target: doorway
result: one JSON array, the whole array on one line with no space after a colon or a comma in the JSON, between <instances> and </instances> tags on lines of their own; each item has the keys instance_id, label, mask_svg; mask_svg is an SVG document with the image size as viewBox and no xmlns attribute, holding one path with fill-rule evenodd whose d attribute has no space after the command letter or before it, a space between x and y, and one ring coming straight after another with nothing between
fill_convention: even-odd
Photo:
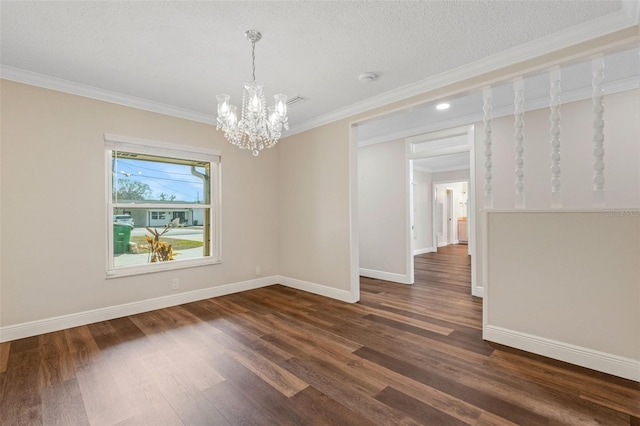
<instances>
[{"instance_id":1,"label":"doorway","mask_svg":"<svg viewBox=\"0 0 640 426\"><path fill-rule=\"evenodd\" d=\"M412 173L412 180L406 183L415 192L411 197L411 205L406 209L411 213L410 226L407 230L407 238L412 241L413 256L437 251L439 247L457 244L464 245L460 247L471 257L471 291L473 295L480 295L477 285L475 246L475 205L474 201L475 185L475 126L462 126L460 127L414 136L406 139L407 147L407 157ZM421 239L419 209L413 204L421 199L415 194L421 184L428 181L429 198L427 207L430 220L424 235L429 235L428 243L422 244L425 239ZM442 185L442 190L439 194L436 185Z\"/></svg>"},{"instance_id":2,"label":"doorway","mask_svg":"<svg viewBox=\"0 0 640 426\"><path fill-rule=\"evenodd\" d=\"M468 244L468 218L469 214L468 203L469 180L441 182L434 181L433 186L434 201L432 205L434 221L430 226L432 226L434 238L433 243L434 251L447 245Z\"/></svg>"},{"instance_id":3,"label":"doorway","mask_svg":"<svg viewBox=\"0 0 640 426\"><path fill-rule=\"evenodd\" d=\"M448 245L454 243L452 222L453 220L453 188L446 188L446 199L447 213L446 230L447 234L445 239Z\"/></svg>"}]
</instances>

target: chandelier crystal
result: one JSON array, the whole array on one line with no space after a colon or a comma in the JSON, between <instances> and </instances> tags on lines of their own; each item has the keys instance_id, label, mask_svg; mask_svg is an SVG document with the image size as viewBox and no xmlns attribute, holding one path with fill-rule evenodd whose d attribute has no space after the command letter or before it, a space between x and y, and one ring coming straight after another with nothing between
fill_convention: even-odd
<instances>
[{"instance_id":1,"label":"chandelier crystal","mask_svg":"<svg viewBox=\"0 0 640 426\"><path fill-rule=\"evenodd\" d=\"M267 108L263 88L263 84L255 80L255 45L262 37L260 32L253 30L245 31L245 36L252 44L252 60L253 68L252 81L245 83L242 102L241 116L238 121L237 106L229 104L230 96L225 94L217 95L218 104L217 129L222 130L229 142L241 149L251 150L254 156L258 156L262 149L274 147L280 138L283 128L288 131L287 112L287 96L282 94L275 95L275 105Z\"/></svg>"}]
</instances>

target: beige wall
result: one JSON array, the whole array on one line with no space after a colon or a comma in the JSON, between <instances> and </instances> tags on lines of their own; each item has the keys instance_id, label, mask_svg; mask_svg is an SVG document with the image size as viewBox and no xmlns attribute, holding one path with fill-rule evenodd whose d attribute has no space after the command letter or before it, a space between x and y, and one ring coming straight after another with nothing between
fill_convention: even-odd
<instances>
[{"instance_id":1,"label":"beige wall","mask_svg":"<svg viewBox=\"0 0 640 426\"><path fill-rule=\"evenodd\" d=\"M255 266L261 266L263 277L278 274L277 152L270 150L263 152L258 159L230 145L212 126L8 81L1 80L1 231L1 237L0 326L5 326L177 294L170 287L171 278L180 277L181 293L255 278ZM222 230L223 264L106 280L107 243L105 192L106 181L104 133L128 136L220 150L222 154Z\"/></svg>"},{"instance_id":2,"label":"beige wall","mask_svg":"<svg viewBox=\"0 0 640 426\"><path fill-rule=\"evenodd\" d=\"M494 212L488 213L488 274L485 336L500 343L516 345L524 349L594 368L605 366L607 372L640 381L640 251L640 209L612 213L605 211L581 212ZM568 350L558 350L556 342L573 346Z\"/></svg>"},{"instance_id":3,"label":"beige wall","mask_svg":"<svg viewBox=\"0 0 640 426\"><path fill-rule=\"evenodd\" d=\"M432 192L432 174L427 172L414 169L413 174L413 197L414 219L414 230L412 234L413 242L413 251L433 250L433 232L432 201L433 197Z\"/></svg>"},{"instance_id":4,"label":"beige wall","mask_svg":"<svg viewBox=\"0 0 640 426\"><path fill-rule=\"evenodd\" d=\"M408 275L406 258L408 217L407 212L406 188L408 184L407 175L408 162L406 156L404 140L398 140L358 148L358 180L359 256L360 268L388 273L404 275Z\"/></svg>"},{"instance_id":5,"label":"beige wall","mask_svg":"<svg viewBox=\"0 0 640 426\"><path fill-rule=\"evenodd\" d=\"M433 173L432 178L434 183L444 182L467 181L470 179L470 171L468 168L463 170L457 170L442 172Z\"/></svg>"},{"instance_id":6,"label":"beige wall","mask_svg":"<svg viewBox=\"0 0 640 426\"><path fill-rule=\"evenodd\" d=\"M349 291L351 287L350 220L350 168L351 150L349 142L349 124L343 120L288 137L279 142L277 149L279 165L277 172L278 200L280 209L279 218L279 245L280 275L340 290Z\"/></svg>"}]
</instances>

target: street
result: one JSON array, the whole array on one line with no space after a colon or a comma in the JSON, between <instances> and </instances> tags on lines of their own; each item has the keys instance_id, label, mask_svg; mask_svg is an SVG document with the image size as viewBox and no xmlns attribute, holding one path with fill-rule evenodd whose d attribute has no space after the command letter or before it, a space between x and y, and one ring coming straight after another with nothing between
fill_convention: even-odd
<instances>
[{"instance_id":1,"label":"street","mask_svg":"<svg viewBox=\"0 0 640 426\"><path fill-rule=\"evenodd\" d=\"M169 228L169 231L164 234L161 238L172 238L188 240L195 241L203 241L202 234L203 236L203 228L198 226L194 227L183 227ZM131 236L138 236L151 235L148 230L144 227L140 227L136 228L133 228L131 232ZM162 232L163 228L155 228L158 232ZM155 229L152 226L151 229Z\"/></svg>"}]
</instances>

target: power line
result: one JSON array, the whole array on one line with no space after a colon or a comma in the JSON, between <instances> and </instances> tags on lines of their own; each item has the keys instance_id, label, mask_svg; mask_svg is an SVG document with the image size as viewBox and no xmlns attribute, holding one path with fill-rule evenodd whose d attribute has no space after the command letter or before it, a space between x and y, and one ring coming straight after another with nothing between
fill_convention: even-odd
<instances>
[{"instance_id":1,"label":"power line","mask_svg":"<svg viewBox=\"0 0 640 426\"><path fill-rule=\"evenodd\" d=\"M133 171L134 173L129 173L131 177L148 179L154 179L170 181L185 183L202 183L202 180L199 179L195 180L173 179L169 178L165 178L156 176L144 175L135 174L136 170L130 165L125 163L121 165L128 169ZM168 174L176 174L178 173L162 172ZM147 170L158 172L158 170L149 169ZM190 173L189 176L193 176Z\"/></svg>"},{"instance_id":2,"label":"power line","mask_svg":"<svg viewBox=\"0 0 640 426\"><path fill-rule=\"evenodd\" d=\"M122 162L123 165L127 165L132 167L135 165L136 169L140 169L158 172L158 170L156 169L146 167L138 165L140 161L136 160L118 159L117 160L117 161ZM192 174L191 173L169 172L165 172L163 171L162 173L170 174L175 175L179 175L192 176ZM202 168L204 167L200 167L194 166L197 168ZM167 164L165 163L161 163L160 161L160 164ZM134 163L136 164L131 164Z\"/></svg>"}]
</instances>

